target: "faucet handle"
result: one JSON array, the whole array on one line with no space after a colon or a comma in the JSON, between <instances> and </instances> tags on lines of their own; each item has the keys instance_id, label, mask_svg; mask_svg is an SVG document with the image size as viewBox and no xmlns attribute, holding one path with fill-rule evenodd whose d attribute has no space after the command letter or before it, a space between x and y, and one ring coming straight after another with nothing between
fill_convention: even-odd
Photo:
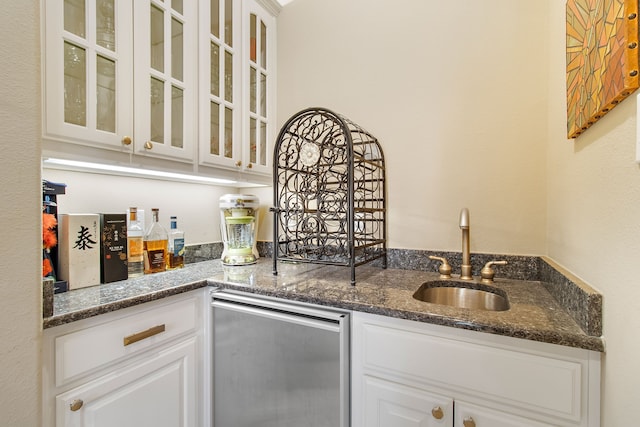
<instances>
[{"instance_id":1,"label":"faucet handle","mask_svg":"<svg viewBox=\"0 0 640 427\"><path fill-rule=\"evenodd\" d=\"M490 261L485 264L481 271L481 283L492 283L495 273L494 269L491 267L494 265L507 265L507 261Z\"/></svg>"},{"instance_id":2,"label":"faucet handle","mask_svg":"<svg viewBox=\"0 0 640 427\"><path fill-rule=\"evenodd\" d=\"M446 258L442 257L434 256L430 256L427 258L434 260L440 261L442 263L441 264L438 269L440 276L441 279L447 279L451 278L451 275L452 269Z\"/></svg>"}]
</instances>

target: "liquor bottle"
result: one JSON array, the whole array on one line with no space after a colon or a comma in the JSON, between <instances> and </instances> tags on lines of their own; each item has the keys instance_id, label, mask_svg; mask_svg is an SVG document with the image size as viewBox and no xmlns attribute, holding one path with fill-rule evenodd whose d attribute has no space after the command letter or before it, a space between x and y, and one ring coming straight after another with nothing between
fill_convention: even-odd
<instances>
[{"instance_id":1,"label":"liquor bottle","mask_svg":"<svg viewBox=\"0 0 640 427\"><path fill-rule=\"evenodd\" d=\"M128 265L128 277L131 278L137 277L143 275L144 271L144 248L143 243L144 231L138 218L138 214L136 206L129 209L129 221L127 231L127 245L128 253L127 257Z\"/></svg>"},{"instance_id":2,"label":"liquor bottle","mask_svg":"<svg viewBox=\"0 0 640 427\"><path fill-rule=\"evenodd\" d=\"M168 236L167 232L159 222L159 209L153 207L152 211L153 219L144 237L144 274L162 272L166 270L166 263L168 248Z\"/></svg>"},{"instance_id":3,"label":"liquor bottle","mask_svg":"<svg viewBox=\"0 0 640 427\"><path fill-rule=\"evenodd\" d=\"M171 222L169 234L169 251L167 259L167 268L170 269L182 268L184 265L184 254L185 250L184 245L184 232L177 228L177 216L171 216Z\"/></svg>"}]
</instances>

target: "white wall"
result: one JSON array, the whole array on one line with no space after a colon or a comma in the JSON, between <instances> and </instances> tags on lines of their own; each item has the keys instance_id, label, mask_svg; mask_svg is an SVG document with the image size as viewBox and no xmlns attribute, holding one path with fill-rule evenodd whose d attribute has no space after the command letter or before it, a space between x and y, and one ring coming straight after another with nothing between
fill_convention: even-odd
<instances>
[{"instance_id":1,"label":"white wall","mask_svg":"<svg viewBox=\"0 0 640 427\"><path fill-rule=\"evenodd\" d=\"M6 3L0 9L0 73L2 80L0 87L0 132L2 152L0 159L0 227L3 231L0 260L0 415L2 425L10 427L39 426L41 422L41 331L42 327L41 238L40 130L39 25L39 2L35 0Z\"/></svg>"},{"instance_id":2,"label":"white wall","mask_svg":"<svg viewBox=\"0 0 640 427\"><path fill-rule=\"evenodd\" d=\"M530 37L545 20L547 9L536 2L501 0L459 3L411 0L390 3L361 0L297 0L284 7L278 19L278 126L300 109L315 105L329 107L359 123L380 139L388 165L389 247L460 251L461 240L458 219L460 208L469 207L471 214L471 251L524 254L545 254L545 162L547 79L548 46L545 31L541 37ZM68 183L68 194L60 198L61 212L118 211L135 204L148 210L159 203L161 216L177 211L188 244L219 241L216 199L230 188L107 177L44 169L44 178ZM271 189L248 189L241 192L259 195L262 205L259 240L271 240Z\"/></svg>"},{"instance_id":3,"label":"white wall","mask_svg":"<svg viewBox=\"0 0 640 427\"><path fill-rule=\"evenodd\" d=\"M59 213L124 213L130 207L144 208L147 227L152 221L151 208L159 208L159 221L167 230L170 225L170 216L174 215L178 217L178 225L185 233L186 244L190 245L194 244L220 241L220 230L218 201L221 195L227 193L236 193L237 189L233 188L126 177L56 170L43 169L43 179L68 184L65 195L58 196Z\"/></svg>"},{"instance_id":4,"label":"white wall","mask_svg":"<svg viewBox=\"0 0 640 427\"><path fill-rule=\"evenodd\" d=\"M457 217L462 206L471 209L471 251L524 254L545 254L546 201L545 167L548 67L547 5L536 1L491 0L455 2L428 0L373 1L364 0L297 0L284 7L278 19L278 121L282 123L293 114L306 107L323 106L345 115L378 137L385 152L388 167L389 245L396 248L460 250L461 240Z\"/></svg>"},{"instance_id":5,"label":"white wall","mask_svg":"<svg viewBox=\"0 0 640 427\"><path fill-rule=\"evenodd\" d=\"M638 267L640 263L640 167L635 161L638 91L606 115L574 142L566 140L566 126L565 77L562 71L565 63L564 44L564 2L550 0L552 18L550 32L552 42L550 56L551 98L549 109L548 168L548 252L550 256L602 292L604 296L604 336L606 343L603 378L603 426L638 425L636 412L640 396L640 365L638 357L640 353L640 288L638 284Z\"/></svg>"},{"instance_id":6,"label":"white wall","mask_svg":"<svg viewBox=\"0 0 640 427\"><path fill-rule=\"evenodd\" d=\"M365 0L296 0L285 7L279 17L278 118L279 124L300 109L315 105L332 108L364 126L381 140L388 162L390 221L389 234L391 247L459 250L458 212L463 205L471 209L472 251L548 255L604 293L604 332L607 345L603 376L603 426L634 425L640 373L638 338L640 289L636 284L639 250L640 169L633 161L637 110L634 98L623 102L575 142L566 141L564 78L564 1L494 0L451 2L428 0L369 1ZM0 88L0 122L2 126L2 204L0 219L7 241L16 243L15 247L3 244L0 365L3 425L39 425L39 239L39 159L38 0L12 2L11 7L2 9L1 42L3 84ZM84 181L55 174L70 186L62 206L78 206L75 198ZM109 202L127 207L134 197L127 195ZM215 190L206 189L198 199L202 204L215 195ZM261 240L271 240L267 228L261 232ZM270 198L268 188L253 193ZM140 206L152 207L145 196Z\"/></svg>"},{"instance_id":7,"label":"white wall","mask_svg":"<svg viewBox=\"0 0 640 427\"><path fill-rule=\"evenodd\" d=\"M459 250L459 232L456 225L458 207L469 206L472 217L472 251L547 254L604 294L604 335L607 347L603 367L603 426L636 425L634 409L640 399L637 384L640 380L640 341L636 336L640 326L640 290L636 278L640 257L640 167L634 162L637 119L636 95L619 105L575 142L566 139L565 50L565 1L494 0L450 2L403 0L395 2L296 0L284 8L279 18L279 76L278 111L280 123L301 108L324 105L348 116L380 138L388 160L389 171L390 247Z\"/></svg>"},{"instance_id":8,"label":"white wall","mask_svg":"<svg viewBox=\"0 0 640 427\"><path fill-rule=\"evenodd\" d=\"M58 213L101 213L126 212L128 207L144 208L147 227L151 221L151 208L158 208L162 225L168 229L170 225L170 216L174 215L178 217L178 225L185 233L185 244L190 245L221 241L220 230L219 199L223 194L235 193L256 195L260 201L260 223L258 239L262 241L272 240L270 225L271 221L268 209L271 205L272 195L269 187L240 188L169 181L164 181L62 170L45 168L42 173L42 178L55 182L67 184L66 194L58 196Z\"/></svg>"}]
</instances>

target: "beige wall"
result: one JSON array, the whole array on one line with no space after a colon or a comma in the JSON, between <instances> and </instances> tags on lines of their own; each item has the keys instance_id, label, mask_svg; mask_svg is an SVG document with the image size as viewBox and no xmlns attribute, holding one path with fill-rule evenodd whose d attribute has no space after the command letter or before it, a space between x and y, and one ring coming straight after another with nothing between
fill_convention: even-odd
<instances>
[{"instance_id":1,"label":"beige wall","mask_svg":"<svg viewBox=\"0 0 640 427\"><path fill-rule=\"evenodd\" d=\"M576 142L566 139L565 66L565 1L492 0L455 2L408 0L392 2L357 0L294 0L279 16L279 72L278 111L280 123L301 108L317 105L332 108L355 120L380 138L388 160L389 173L390 247L460 250L457 212L462 205L471 208L472 250L485 252L547 254L604 293L604 335L607 345L603 368L603 426L631 425L635 423L634 407L640 398L636 385L640 379L640 340L636 339L640 324L640 292L635 275L640 258L640 169L635 162L636 100L634 96L617 107Z\"/></svg>"},{"instance_id":2,"label":"beige wall","mask_svg":"<svg viewBox=\"0 0 640 427\"><path fill-rule=\"evenodd\" d=\"M98 213L115 212L126 212L127 208L134 206L144 210L147 226L152 221L151 208L159 208L161 225L169 229L171 215L178 216L178 225L185 233L186 244L191 245L195 244L220 241L219 205L218 200L224 193L236 193L238 189L231 187L225 187L165 181L58 170L43 169L43 178L53 181L67 184L66 194L59 197L59 213L73 213L94 212Z\"/></svg>"},{"instance_id":3,"label":"beige wall","mask_svg":"<svg viewBox=\"0 0 640 427\"><path fill-rule=\"evenodd\" d=\"M147 226L151 220L151 208L159 208L161 224L168 229L171 215L178 216L178 225L185 233L185 243L191 245L221 241L220 230L219 199L224 194L230 193L251 194L256 196L260 199L258 241L272 241L271 214L267 211L271 205L272 195L271 187L249 187L243 188L146 179L80 172L45 168L42 173L44 179L67 184L65 195L59 197L58 213L76 213L125 212L128 207L135 206L144 210Z\"/></svg>"},{"instance_id":4,"label":"beige wall","mask_svg":"<svg viewBox=\"0 0 640 427\"><path fill-rule=\"evenodd\" d=\"M638 384L640 380L640 338L640 290L638 275L640 263L640 167L635 161L635 152L637 121L637 92L614 109L574 142L566 141L565 103L564 99L565 83L562 70L565 63L564 50L564 1L550 1L552 9L550 67L551 102L549 109L548 169L548 236L548 255L600 290L604 296L604 337L606 341L603 376L603 426L638 425L636 413L640 395Z\"/></svg>"},{"instance_id":5,"label":"beige wall","mask_svg":"<svg viewBox=\"0 0 640 427\"><path fill-rule=\"evenodd\" d=\"M0 424L12 427L39 426L41 415L40 403L41 339L41 253L40 207L41 203L40 164L39 3L34 0L15 2L4 2L0 8L0 71L2 82L0 86L0 133L2 152L0 159L1 190L0 221L3 237L0 265Z\"/></svg>"},{"instance_id":6,"label":"beige wall","mask_svg":"<svg viewBox=\"0 0 640 427\"><path fill-rule=\"evenodd\" d=\"M389 246L401 248L460 250L459 210L467 206L471 213L471 250L492 253L545 254L545 165L546 117L548 45L545 39L528 37L544 19L547 9L527 1L487 0L462 4L408 0L394 2L297 0L285 6L278 19L278 126L299 109L315 105L332 108L364 126L381 140L388 163ZM115 210L134 204L149 209L157 193L163 195L164 212L169 215L172 199L178 200L182 227L187 230L187 244L219 240L216 205L211 202L229 189L126 178L116 191L108 190L109 199L98 196L114 178L44 169L44 178L68 183L68 193L61 201L61 212ZM240 191L259 195L263 206L259 240L271 240L271 216L266 211L272 200L271 189L249 189ZM498 9L502 24L495 18ZM454 28L449 17L456 17Z\"/></svg>"},{"instance_id":7,"label":"beige wall","mask_svg":"<svg viewBox=\"0 0 640 427\"><path fill-rule=\"evenodd\" d=\"M458 2L413 0L387 1L351 0L295 0L283 9L278 19L278 118L280 123L302 108L317 106L327 107L345 115L378 137L385 152L388 168L389 246L400 248L460 250L459 210L463 207L469 207L471 219L471 250L492 253L545 254L546 201L545 191L548 49L547 33L539 27L547 23L548 8L536 1L491 0Z\"/></svg>"},{"instance_id":8,"label":"beige wall","mask_svg":"<svg viewBox=\"0 0 640 427\"><path fill-rule=\"evenodd\" d=\"M359 123L380 138L388 161L390 221L389 234L391 247L459 250L458 214L461 207L470 207L473 251L522 254L547 254L604 293L604 332L607 345L603 376L603 426L634 425L640 378L638 320L640 293L635 272L640 256L640 169L634 161L637 111L635 98L625 101L575 142L565 140L564 62L564 1L493 0L454 2L427 0L370 1L366 0L296 0L285 7L279 18L278 100L279 124L302 108L315 105L329 107ZM15 248L4 244L2 265L0 405L4 426L39 426L40 334L38 273L40 232L32 226L39 221L39 98L38 1L28 0L0 9L3 84L0 88L0 123L2 127L2 203L0 221L8 242L16 242ZM255 191L263 200L270 198L269 189ZM261 231L261 240L270 240L268 226ZM210 190L202 190L202 198L216 197ZM130 193L117 201L128 206ZM78 203L69 193L68 204Z\"/></svg>"}]
</instances>

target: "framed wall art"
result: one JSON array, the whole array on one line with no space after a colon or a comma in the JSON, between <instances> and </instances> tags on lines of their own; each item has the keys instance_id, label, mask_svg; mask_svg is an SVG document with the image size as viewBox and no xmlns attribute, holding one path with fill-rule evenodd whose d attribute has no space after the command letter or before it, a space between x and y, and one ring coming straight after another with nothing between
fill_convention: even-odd
<instances>
[{"instance_id":1,"label":"framed wall art","mask_svg":"<svg viewBox=\"0 0 640 427\"><path fill-rule=\"evenodd\" d=\"M640 85L638 43L638 0L567 0L566 9L566 68L567 90L567 130L569 138L577 138L598 120L637 89Z\"/></svg>"}]
</instances>

